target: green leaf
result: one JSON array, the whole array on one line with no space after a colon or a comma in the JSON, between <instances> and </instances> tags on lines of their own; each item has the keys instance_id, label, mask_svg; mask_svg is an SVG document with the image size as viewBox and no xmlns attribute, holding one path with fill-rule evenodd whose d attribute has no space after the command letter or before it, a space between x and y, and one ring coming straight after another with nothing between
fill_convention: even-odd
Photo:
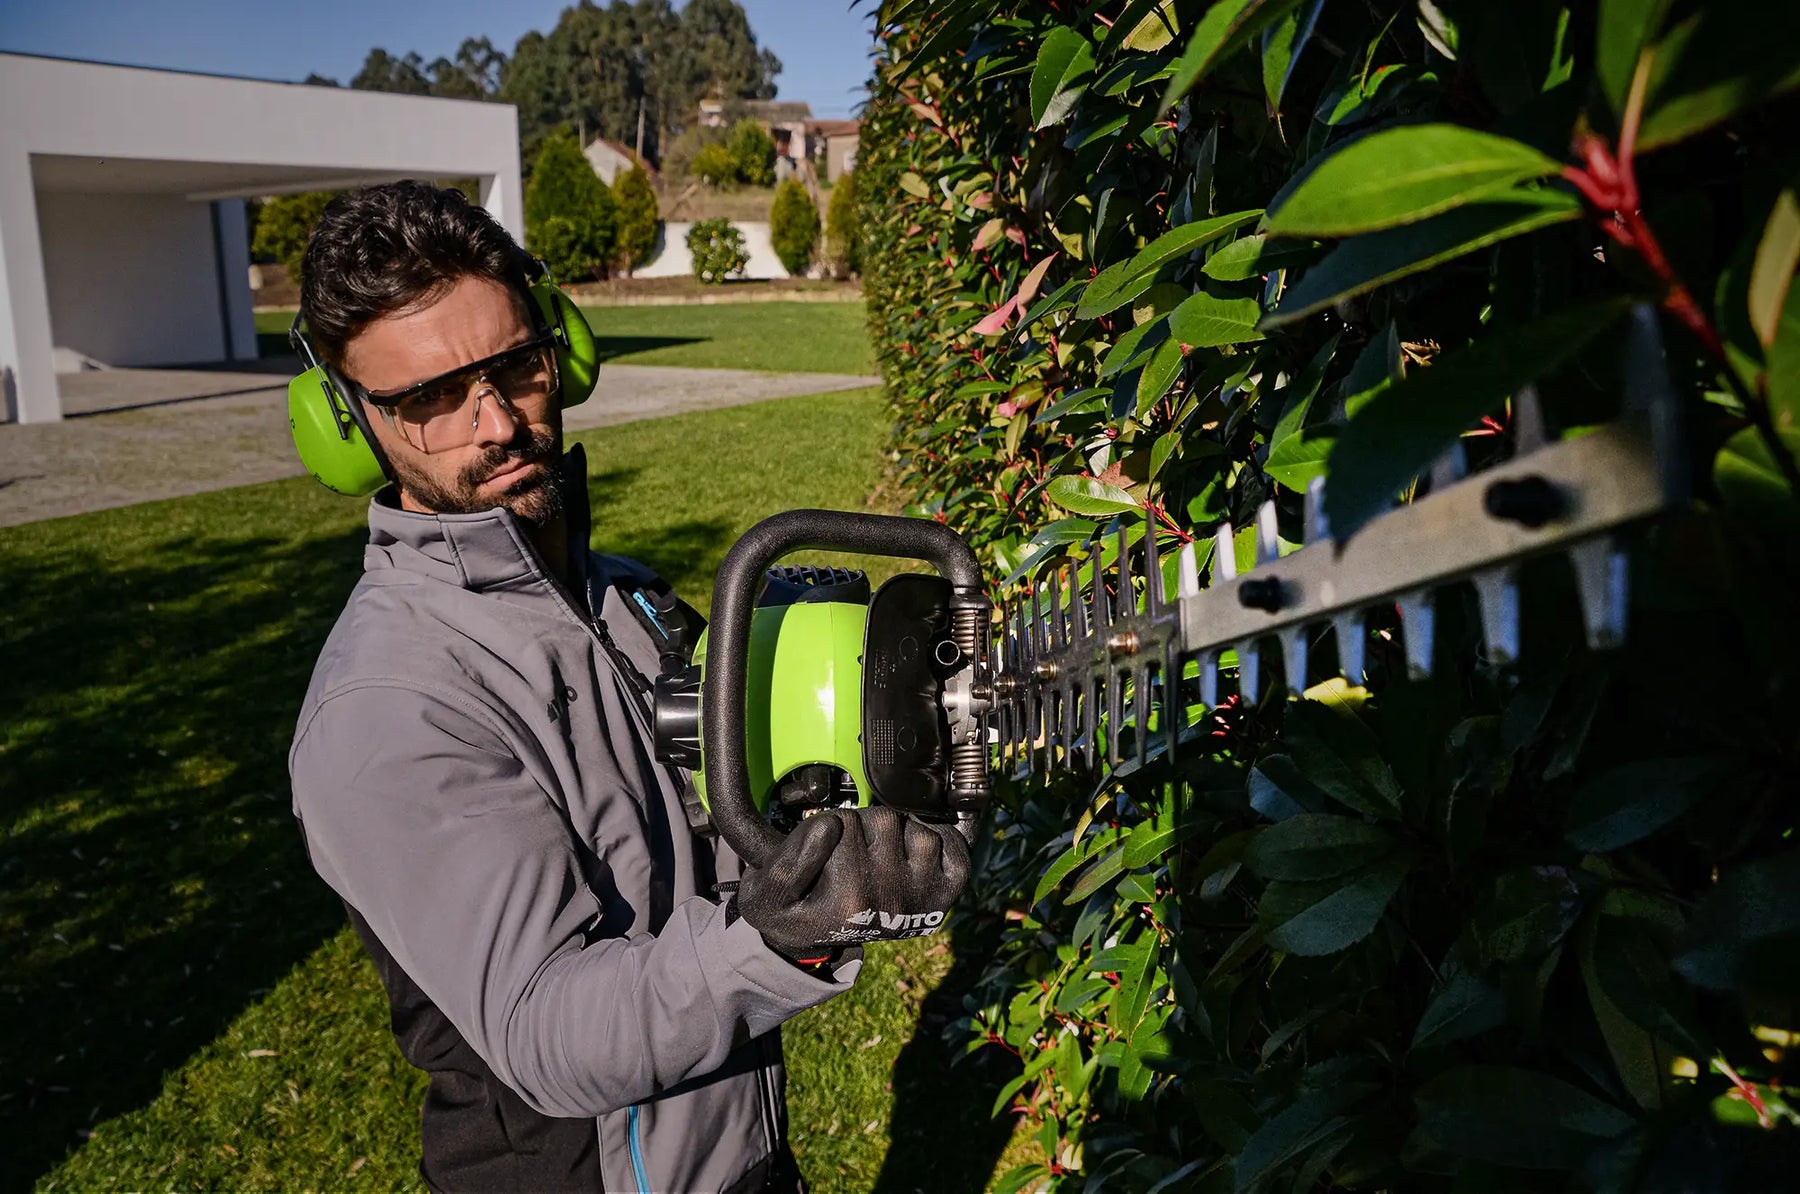
<instances>
[{"instance_id":1,"label":"green leaf","mask_svg":"<svg viewBox=\"0 0 1800 1194\"><path fill-rule=\"evenodd\" d=\"M1714 461L1714 481L1727 504L1751 521L1782 528L1790 534L1800 530L1800 497L1791 490L1776 461L1768 442L1757 428L1747 427L1734 434L1720 449ZM1790 459L1800 459L1800 429L1783 431L1778 438Z\"/></svg>"},{"instance_id":2,"label":"green leaf","mask_svg":"<svg viewBox=\"0 0 1800 1194\"><path fill-rule=\"evenodd\" d=\"M1167 394L1181 370L1184 359L1182 344L1171 337L1158 346L1144 366L1137 388L1135 413L1141 417Z\"/></svg>"},{"instance_id":3,"label":"green leaf","mask_svg":"<svg viewBox=\"0 0 1800 1194\"><path fill-rule=\"evenodd\" d=\"M1100 378L1109 377L1141 365L1155 346L1168 334L1166 321L1158 318L1137 326L1123 334L1108 352L1101 365Z\"/></svg>"},{"instance_id":4,"label":"green leaf","mask_svg":"<svg viewBox=\"0 0 1800 1194\"><path fill-rule=\"evenodd\" d=\"M1600 0L1595 51L1595 67L1604 92L1615 114L1622 116L1631 81L1643 48L1656 34L1669 0Z\"/></svg>"},{"instance_id":5,"label":"green leaf","mask_svg":"<svg viewBox=\"0 0 1800 1194\"><path fill-rule=\"evenodd\" d=\"M1147 1001L1153 987L1156 964L1160 957L1160 940L1153 934L1146 934L1140 942L1139 947L1119 971L1120 983L1112 1005L1109 1023L1113 1030L1130 1037L1142 1019Z\"/></svg>"},{"instance_id":6,"label":"green leaf","mask_svg":"<svg viewBox=\"0 0 1800 1194\"><path fill-rule=\"evenodd\" d=\"M1665 827L1715 789L1733 770L1726 761L1716 757L1680 757L1639 760L1613 769L1586 783L1573 797L1565 839L1578 849L1600 854L1621 848Z\"/></svg>"},{"instance_id":7,"label":"green leaf","mask_svg":"<svg viewBox=\"0 0 1800 1194\"><path fill-rule=\"evenodd\" d=\"M1046 494L1052 501L1073 513L1105 518L1121 513L1140 510L1140 504L1123 489L1098 479L1064 475L1053 479L1046 488Z\"/></svg>"},{"instance_id":8,"label":"green leaf","mask_svg":"<svg viewBox=\"0 0 1800 1194\"><path fill-rule=\"evenodd\" d=\"M1125 846L1121 843L1100 856L1084 871L1075 886L1064 898L1064 904L1073 904L1084 900L1124 871Z\"/></svg>"},{"instance_id":9,"label":"green leaf","mask_svg":"<svg viewBox=\"0 0 1800 1194\"><path fill-rule=\"evenodd\" d=\"M1728 120L1782 92L1800 85L1800 58L1793 51L1800 38L1800 5L1752 0L1719 0L1699 7L1665 33L1654 49L1655 60L1637 146L1639 154L1678 141Z\"/></svg>"},{"instance_id":10,"label":"green leaf","mask_svg":"<svg viewBox=\"0 0 1800 1194\"><path fill-rule=\"evenodd\" d=\"M1507 1018L1506 1002L1501 992L1472 972L1459 968L1453 973L1427 1006L1416 1028L1412 1041L1412 1049L1437 1047L1487 1031L1505 1022Z\"/></svg>"},{"instance_id":11,"label":"green leaf","mask_svg":"<svg viewBox=\"0 0 1800 1194\"><path fill-rule=\"evenodd\" d=\"M1750 323L1765 349L1774 343L1800 257L1800 201L1791 187L1780 192L1773 206L1757 249L1748 285L1747 302Z\"/></svg>"},{"instance_id":12,"label":"green leaf","mask_svg":"<svg viewBox=\"0 0 1800 1194\"><path fill-rule=\"evenodd\" d=\"M1107 267L1089 284L1076 308L1076 318L1091 319L1107 314L1147 291L1163 266L1255 220L1263 214L1260 208L1190 222L1176 227L1156 238L1129 259Z\"/></svg>"},{"instance_id":13,"label":"green leaf","mask_svg":"<svg viewBox=\"0 0 1800 1194\"><path fill-rule=\"evenodd\" d=\"M1599 1145L1633 1130L1637 1122L1624 1111L1550 1075L1515 1067L1473 1064L1448 1071L1421 1085L1416 1096L1423 1126L1435 1143L1453 1154L1515 1168L1565 1170L1578 1168Z\"/></svg>"},{"instance_id":14,"label":"green leaf","mask_svg":"<svg viewBox=\"0 0 1800 1194\"><path fill-rule=\"evenodd\" d=\"M1351 1123L1346 1113L1372 1094L1373 1088L1363 1083L1340 1083L1330 1088L1304 1095L1265 1122L1245 1143L1235 1161L1235 1191L1240 1194L1257 1188L1261 1180L1295 1161Z\"/></svg>"},{"instance_id":15,"label":"green leaf","mask_svg":"<svg viewBox=\"0 0 1800 1194\"><path fill-rule=\"evenodd\" d=\"M1306 779L1340 803L1356 811L1372 816L1392 818L1398 815L1401 795L1399 784L1381 754L1377 738L1353 711L1319 701L1303 700L1291 704L1286 712L1285 739L1289 754Z\"/></svg>"},{"instance_id":16,"label":"green leaf","mask_svg":"<svg viewBox=\"0 0 1800 1194\"><path fill-rule=\"evenodd\" d=\"M1202 273L1221 281L1240 281L1258 277L1311 259L1319 248L1315 243L1286 240L1272 240L1263 233L1239 239L1217 250L1202 267Z\"/></svg>"},{"instance_id":17,"label":"green leaf","mask_svg":"<svg viewBox=\"0 0 1800 1194\"><path fill-rule=\"evenodd\" d=\"M1218 0L1201 18L1174 68L1174 72L1160 104L1161 110L1167 110L1206 76L1217 63L1246 44L1254 37L1297 5L1298 0Z\"/></svg>"},{"instance_id":18,"label":"green leaf","mask_svg":"<svg viewBox=\"0 0 1800 1194\"><path fill-rule=\"evenodd\" d=\"M1159 860L1176 846L1206 828L1208 823L1204 818L1190 814L1180 817L1165 817L1136 825L1126 837L1124 863L1127 868L1143 867Z\"/></svg>"},{"instance_id":19,"label":"green leaf","mask_svg":"<svg viewBox=\"0 0 1800 1194\"><path fill-rule=\"evenodd\" d=\"M1338 815L1300 814L1260 830L1248 847L1243 860L1254 872L1266 879L1282 881L1307 881L1328 879L1362 869L1396 851L1399 843L1383 828Z\"/></svg>"},{"instance_id":20,"label":"green leaf","mask_svg":"<svg viewBox=\"0 0 1800 1194\"><path fill-rule=\"evenodd\" d=\"M1773 991L1791 992L1800 980L1800 850L1791 850L1728 870L1693 915L1684 938L1684 948L1675 961L1675 969L1694 984L1721 991L1755 985Z\"/></svg>"},{"instance_id":21,"label":"green leaf","mask_svg":"<svg viewBox=\"0 0 1800 1194\"><path fill-rule=\"evenodd\" d=\"M1384 130L1350 143L1321 163L1264 221L1268 233L1291 236L1341 236L1411 223L1506 189L1519 182L1559 172L1561 164L1523 143L1450 124L1427 124Z\"/></svg>"},{"instance_id":22,"label":"green leaf","mask_svg":"<svg viewBox=\"0 0 1800 1194\"><path fill-rule=\"evenodd\" d=\"M1335 444L1338 430L1334 427L1320 427L1308 432L1287 436L1275 446L1264 465L1264 471L1283 485L1298 492L1305 492L1314 477L1326 474L1328 460Z\"/></svg>"},{"instance_id":23,"label":"green leaf","mask_svg":"<svg viewBox=\"0 0 1800 1194\"><path fill-rule=\"evenodd\" d=\"M1083 853L1078 847L1072 846L1062 852L1042 874L1034 891L1031 903L1036 904L1057 887L1063 879L1073 871L1083 860Z\"/></svg>"},{"instance_id":24,"label":"green leaf","mask_svg":"<svg viewBox=\"0 0 1800 1194\"><path fill-rule=\"evenodd\" d=\"M1772 419L1781 437L1800 437L1800 286L1789 285L1766 352L1766 386Z\"/></svg>"},{"instance_id":25,"label":"green leaf","mask_svg":"<svg viewBox=\"0 0 1800 1194\"><path fill-rule=\"evenodd\" d=\"M1560 189L1540 188L1509 191L1430 218L1419 223L1348 238L1306 271L1287 291L1278 310L1265 317L1261 325L1265 330L1289 323L1335 303L1488 246L1549 225L1574 220L1581 215L1581 204L1573 195Z\"/></svg>"},{"instance_id":26,"label":"green leaf","mask_svg":"<svg viewBox=\"0 0 1800 1194\"><path fill-rule=\"evenodd\" d=\"M1301 956L1324 956L1346 949L1371 933L1408 872L1406 864L1393 863L1334 879L1304 883L1273 882L1266 888L1258 909L1258 924L1264 931L1267 944L1274 949Z\"/></svg>"},{"instance_id":27,"label":"green leaf","mask_svg":"<svg viewBox=\"0 0 1800 1194\"><path fill-rule=\"evenodd\" d=\"M1075 82L1091 72L1095 64L1091 45L1083 36L1068 27L1058 26L1049 33L1041 44L1031 80L1031 109L1034 128L1041 128L1065 118L1076 97L1067 98Z\"/></svg>"},{"instance_id":28,"label":"green leaf","mask_svg":"<svg viewBox=\"0 0 1800 1194\"><path fill-rule=\"evenodd\" d=\"M1343 429L1330 459L1331 481L1326 490L1326 512L1334 537L1342 540L1387 508L1401 488L1424 469L1482 416L1498 409L1511 393L1552 369L1611 324L1625 311L1629 299L1615 298L1568 308L1529 324L1500 331L1439 357L1429 367L1416 369L1403 378L1383 383Z\"/></svg>"},{"instance_id":29,"label":"green leaf","mask_svg":"<svg viewBox=\"0 0 1800 1194\"><path fill-rule=\"evenodd\" d=\"M1105 993L1111 993L1113 989L1111 982L1100 976L1088 976L1071 981L1060 990L1055 1003L1055 1010L1065 1015L1077 1013L1091 1003L1095 996Z\"/></svg>"},{"instance_id":30,"label":"green leaf","mask_svg":"<svg viewBox=\"0 0 1800 1194\"><path fill-rule=\"evenodd\" d=\"M1191 347L1215 347L1259 340L1264 336L1256 327L1263 311L1255 298L1220 298L1201 290L1192 295L1171 313L1168 323L1172 336L1182 344Z\"/></svg>"},{"instance_id":31,"label":"green leaf","mask_svg":"<svg viewBox=\"0 0 1800 1194\"><path fill-rule=\"evenodd\" d=\"M1252 808L1265 817L1278 821L1307 812L1323 812L1327 805L1328 796L1306 777L1292 758L1282 754L1270 754L1261 759L1251 771L1247 779L1249 802Z\"/></svg>"}]
</instances>

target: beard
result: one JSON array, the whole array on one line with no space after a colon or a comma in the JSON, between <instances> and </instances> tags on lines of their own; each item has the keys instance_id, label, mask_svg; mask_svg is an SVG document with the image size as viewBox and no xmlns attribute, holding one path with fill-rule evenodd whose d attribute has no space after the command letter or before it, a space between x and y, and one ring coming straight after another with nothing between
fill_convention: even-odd
<instances>
[{"instance_id":1,"label":"beard","mask_svg":"<svg viewBox=\"0 0 1800 1194\"><path fill-rule=\"evenodd\" d=\"M399 486L426 509L439 513L477 514L500 506L529 527L542 527L562 513L562 487L558 471L559 435L553 427L540 425L522 428L523 434L508 446L490 446L479 457L467 463L448 481L429 476L410 466L394 462ZM536 466L510 481L498 496L483 496L479 489L497 472L523 461Z\"/></svg>"}]
</instances>

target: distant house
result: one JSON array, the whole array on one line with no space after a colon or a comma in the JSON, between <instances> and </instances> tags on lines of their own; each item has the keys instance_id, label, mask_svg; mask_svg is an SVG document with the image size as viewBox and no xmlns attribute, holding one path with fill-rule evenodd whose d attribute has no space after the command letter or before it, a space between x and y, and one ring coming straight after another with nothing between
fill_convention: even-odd
<instances>
[{"instance_id":1,"label":"distant house","mask_svg":"<svg viewBox=\"0 0 1800 1194\"><path fill-rule=\"evenodd\" d=\"M656 171L628 147L613 141L597 138L584 149L584 153L597 175L609 186L613 185L619 175L637 167L642 167L654 182Z\"/></svg>"},{"instance_id":2,"label":"distant house","mask_svg":"<svg viewBox=\"0 0 1800 1194\"><path fill-rule=\"evenodd\" d=\"M819 171L826 180L833 181L854 169L859 145L860 120L818 121L808 122L807 133L813 156L820 162Z\"/></svg>"},{"instance_id":3,"label":"distant house","mask_svg":"<svg viewBox=\"0 0 1800 1194\"><path fill-rule=\"evenodd\" d=\"M778 173L784 178L817 152L807 130L813 122L810 106L806 102L766 100L727 101L709 97L700 101L698 122L702 127L723 128L739 118L752 118L769 134L775 145ZM784 169L781 159L788 159Z\"/></svg>"}]
</instances>

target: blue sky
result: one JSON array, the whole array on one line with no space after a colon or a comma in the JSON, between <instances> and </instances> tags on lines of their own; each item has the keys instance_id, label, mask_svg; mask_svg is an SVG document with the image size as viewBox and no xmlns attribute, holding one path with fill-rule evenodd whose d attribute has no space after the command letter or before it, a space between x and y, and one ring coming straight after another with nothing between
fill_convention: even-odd
<instances>
[{"instance_id":1,"label":"blue sky","mask_svg":"<svg viewBox=\"0 0 1800 1194\"><path fill-rule=\"evenodd\" d=\"M466 36L486 36L508 54L523 32L550 29L569 0L308 0L278 4L267 0L0 0L0 49L139 65L297 81L312 71L347 82L373 45L399 56L414 49L427 60L450 55ZM820 118L848 117L869 74L870 3L851 11L848 0L741 0L759 44L773 50L784 66L777 80L779 98L807 101Z\"/></svg>"}]
</instances>

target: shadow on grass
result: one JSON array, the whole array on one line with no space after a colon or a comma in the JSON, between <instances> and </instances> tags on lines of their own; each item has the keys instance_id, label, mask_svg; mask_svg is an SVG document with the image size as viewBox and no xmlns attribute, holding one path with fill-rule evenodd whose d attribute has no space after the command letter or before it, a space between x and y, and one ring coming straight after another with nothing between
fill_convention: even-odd
<instances>
[{"instance_id":1,"label":"shadow on grass","mask_svg":"<svg viewBox=\"0 0 1800 1194\"><path fill-rule=\"evenodd\" d=\"M660 348L702 343L711 338L704 336L631 335L607 335L596 331L595 340L602 363Z\"/></svg>"},{"instance_id":2,"label":"shadow on grass","mask_svg":"<svg viewBox=\"0 0 1800 1194\"><path fill-rule=\"evenodd\" d=\"M166 528L123 551L76 533L58 537L15 532L0 543L0 568L7 576L0 634L0 820L5 846L0 863L0 1008L0 1190L25 1190L81 1139L88 1126L153 1099L164 1077L339 928L343 911L311 874L290 811L284 755L315 655L360 570L362 530L293 538L215 536Z\"/></svg>"},{"instance_id":3,"label":"shadow on grass","mask_svg":"<svg viewBox=\"0 0 1800 1194\"><path fill-rule=\"evenodd\" d=\"M916 1030L895 1061L889 1149L872 1190L876 1194L930 1194L937 1191L977 1191L987 1189L1013 1132L1013 1120L991 1116L992 1104L1003 1086L1019 1071L997 1050L987 1048L966 1056L961 1038L947 1042L943 1030L964 1013L963 995L971 990L999 943L999 932L981 933L965 923L953 930L954 966L922 1004Z\"/></svg>"}]
</instances>

